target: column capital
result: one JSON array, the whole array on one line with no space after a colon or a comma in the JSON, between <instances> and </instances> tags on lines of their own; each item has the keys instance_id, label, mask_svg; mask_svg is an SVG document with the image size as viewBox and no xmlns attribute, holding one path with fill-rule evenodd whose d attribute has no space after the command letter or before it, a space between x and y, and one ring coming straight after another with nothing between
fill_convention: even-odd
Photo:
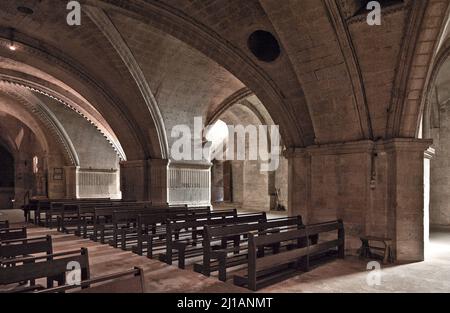
<instances>
[{"instance_id":1,"label":"column capital","mask_svg":"<svg viewBox=\"0 0 450 313\"><path fill-rule=\"evenodd\" d=\"M146 165L146 161L144 160L133 160L129 161L121 161L120 164L121 168L129 168L140 167L144 167Z\"/></svg>"},{"instance_id":2,"label":"column capital","mask_svg":"<svg viewBox=\"0 0 450 313\"><path fill-rule=\"evenodd\" d=\"M378 149L388 152L400 151L405 152L424 152L429 149L432 144L433 144L433 140L429 139L420 139L396 138L386 141L377 143Z\"/></svg>"},{"instance_id":3,"label":"column capital","mask_svg":"<svg viewBox=\"0 0 450 313\"><path fill-rule=\"evenodd\" d=\"M284 151L284 155L287 159L296 158L306 158L315 155L338 155L364 153L372 153L376 150L389 152L390 151L397 151L424 152L431 146L433 142L432 140L400 138L395 138L395 139L375 141L368 140L348 142L344 143L332 144L317 145L301 148L290 148Z\"/></svg>"},{"instance_id":4,"label":"column capital","mask_svg":"<svg viewBox=\"0 0 450 313\"><path fill-rule=\"evenodd\" d=\"M167 159L148 159L147 161L149 165L154 166L167 166L169 164L169 160Z\"/></svg>"},{"instance_id":5,"label":"column capital","mask_svg":"<svg viewBox=\"0 0 450 313\"><path fill-rule=\"evenodd\" d=\"M172 161L169 163L169 167L172 168L182 168L201 169L209 169L214 165L210 162L176 162Z\"/></svg>"},{"instance_id":6,"label":"column capital","mask_svg":"<svg viewBox=\"0 0 450 313\"><path fill-rule=\"evenodd\" d=\"M297 158L308 157L314 155L334 155L343 154L366 153L372 153L376 144L374 141L366 140L363 141L357 141L341 143L333 144L315 145L303 148L295 148L286 150L284 154L285 158Z\"/></svg>"}]
</instances>

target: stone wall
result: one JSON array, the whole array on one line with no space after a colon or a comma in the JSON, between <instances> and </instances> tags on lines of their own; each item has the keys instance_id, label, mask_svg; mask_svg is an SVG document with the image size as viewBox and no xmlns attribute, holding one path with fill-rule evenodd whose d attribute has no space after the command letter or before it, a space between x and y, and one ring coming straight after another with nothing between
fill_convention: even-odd
<instances>
[{"instance_id":1,"label":"stone wall","mask_svg":"<svg viewBox=\"0 0 450 313\"><path fill-rule=\"evenodd\" d=\"M430 134L434 142L432 147L435 148L435 155L431 162L431 183L430 206L430 225L450 225L450 150L450 107L444 107L440 109L439 116L439 128L432 128Z\"/></svg>"},{"instance_id":2,"label":"stone wall","mask_svg":"<svg viewBox=\"0 0 450 313\"><path fill-rule=\"evenodd\" d=\"M363 141L339 145L317 146L288 152L289 164L289 215L301 215L306 223L323 222L343 218L346 234L346 250L354 255L360 246L360 235L388 237L394 241L394 253L398 261L422 261L424 256L424 151L431 145L431 141L399 139L382 142Z\"/></svg>"},{"instance_id":3,"label":"stone wall","mask_svg":"<svg viewBox=\"0 0 450 313\"><path fill-rule=\"evenodd\" d=\"M79 166L83 169L119 169L119 158L112 146L98 130L86 120L78 114L72 110L59 103L42 96L42 100L46 101L46 105L50 108L64 128L73 144L78 155L80 162Z\"/></svg>"}]
</instances>

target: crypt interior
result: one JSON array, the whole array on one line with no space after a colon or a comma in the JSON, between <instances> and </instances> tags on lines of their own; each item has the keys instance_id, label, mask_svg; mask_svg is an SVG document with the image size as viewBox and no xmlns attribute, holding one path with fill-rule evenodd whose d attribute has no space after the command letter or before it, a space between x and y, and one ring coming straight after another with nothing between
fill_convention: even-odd
<instances>
[{"instance_id":1,"label":"crypt interior","mask_svg":"<svg viewBox=\"0 0 450 313\"><path fill-rule=\"evenodd\" d=\"M52 235L54 252L88 248L91 278L139 267L143 269L146 292L248 292L247 288L235 285L232 277L246 266L228 270L226 281L219 280L217 271L205 276L194 269L201 255L186 260L185 268L127 250L52 228L53 204L105 199L114 204L140 202L146 207L207 207L214 211L236 210L238 215L262 213L270 220L300 216L305 226L342 220L345 257L330 258L316 266L259 290L263 292L450 292L450 86L450 0L381 0L381 25L367 24L367 0L81 0L81 25L68 25L66 0L3 0L0 10L0 218L18 227L28 227L28 238ZM383 265L381 284L372 286L366 282L368 260L360 258L363 238L389 244L389 262ZM24 219L24 208L47 201L50 205L48 211L33 211L51 218L49 224ZM243 160L237 157L240 140L230 140L229 125L243 127ZM261 155L250 158L254 150L277 159L276 169L264 171L267 160ZM180 130L190 130L189 151L180 151ZM258 129L269 128L271 132L253 137L246 127ZM207 152L200 158L190 158L198 144ZM279 142L273 139L274 128L279 130ZM229 160L222 157L223 151L231 151ZM261 140L267 143L261 151Z\"/></svg>"}]
</instances>

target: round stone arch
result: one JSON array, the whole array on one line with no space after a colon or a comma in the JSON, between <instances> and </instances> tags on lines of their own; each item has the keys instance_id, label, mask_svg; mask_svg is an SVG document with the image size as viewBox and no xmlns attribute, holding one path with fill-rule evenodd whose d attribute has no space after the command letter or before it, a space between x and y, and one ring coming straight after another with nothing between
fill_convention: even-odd
<instances>
[{"instance_id":1,"label":"round stone arch","mask_svg":"<svg viewBox=\"0 0 450 313\"><path fill-rule=\"evenodd\" d=\"M145 4L135 1L117 1L101 2L85 0L86 4L108 10L112 10L145 23L176 38L201 52L226 69L253 91L264 104L277 124L281 127L280 131L288 147L302 147L314 144L314 131L311 124L307 126L298 123L287 108L286 99L274 82L262 68L247 56L213 31L200 25L189 17L180 12L174 12L172 8L158 2L149 2ZM310 121L309 113L307 114Z\"/></svg>"},{"instance_id":2,"label":"round stone arch","mask_svg":"<svg viewBox=\"0 0 450 313\"><path fill-rule=\"evenodd\" d=\"M2 69L0 75L2 79L17 83L36 91L55 98L73 107L73 109L91 122L108 137L110 141L117 141L122 147L127 160L144 160L152 158L161 158L161 149L157 136L153 136L150 142L145 139L147 135L134 121L133 116L122 101L98 82L93 79L75 60L70 60L56 51L38 49L32 46L31 42L16 42L17 50L13 53L4 48L7 44L7 39L0 39L0 58L14 62L20 66L14 69ZM49 67L45 65L51 63L55 66ZM148 120L151 125L152 121L150 116Z\"/></svg>"}]
</instances>

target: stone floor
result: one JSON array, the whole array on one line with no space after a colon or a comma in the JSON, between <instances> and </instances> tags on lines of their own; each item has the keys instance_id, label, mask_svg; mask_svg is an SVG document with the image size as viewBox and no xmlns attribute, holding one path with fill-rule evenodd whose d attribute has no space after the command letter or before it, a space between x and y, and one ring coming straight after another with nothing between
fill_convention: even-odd
<instances>
[{"instance_id":1,"label":"stone floor","mask_svg":"<svg viewBox=\"0 0 450 313\"><path fill-rule=\"evenodd\" d=\"M348 257L344 260L331 261L316 268L307 273L300 274L292 278L264 289L259 292L303 292L308 293L323 292L328 293L341 292L345 293L360 292L366 293L377 292L450 292L450 228L443 228L432 231L426 262L386 267L381 269L381 286L369 286L367 282L368 272L366 268L368 264L354 257ZM194 293L217 292L246 292L246 290L234 286L231 281L223 284L213 277L206 278L189 270L180 270L175 267L126 252L70 235L62 235L54 231L42 228L30 228L30 236L39 236L50 234L54 237L55 252L88 247L90 255L92 276L107 274L139 266L144 268L148 292L179 292Z\"/></svg>"},{"instance_id":2,"label":"stone floor","mask_svg":"<svg viewBox=\"0 0 450 313\"><path fill-rule=\"evenodd\" d=\"M367 280L368 273L366 270L367 262L363 262L356 258L347 257L345 260L338 260L319 267L308 273L297 276L280 284L271 286L262 291L267 292L283 292L332 293L336 292L349 293L384 293L403 292L414 293L418 292L431 293L450 293L450 229L443 229L432 232L426 261L419 263L387 267L381 270L381 285L372 287L368 285Z\"/></svg>"}]
</instances>

